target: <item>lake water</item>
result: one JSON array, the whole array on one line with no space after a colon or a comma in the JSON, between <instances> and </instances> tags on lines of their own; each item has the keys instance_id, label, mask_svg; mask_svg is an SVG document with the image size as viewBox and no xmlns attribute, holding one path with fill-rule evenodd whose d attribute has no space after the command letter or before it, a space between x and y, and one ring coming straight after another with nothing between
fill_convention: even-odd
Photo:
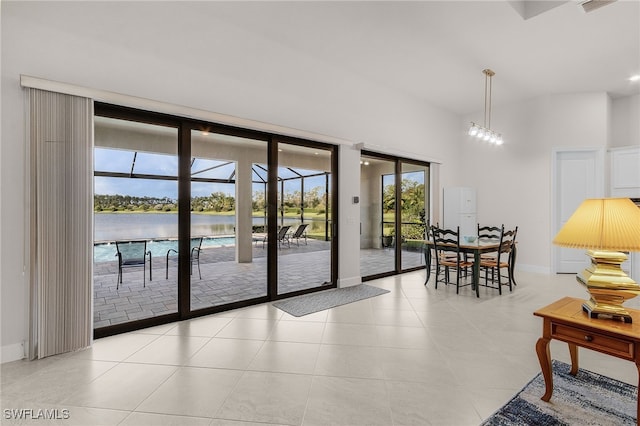
<instances>
[{"instance_id":1,"label":"lake water","mask_svg":"<svg viewBox=\"0 0 640 426\"><path fill-rule=\"evenodd\" d=\"M148 243L147 248L152 251L153 256L165 255L169 249L177 249L178 223L178 213L95 213L94 218L94 260L99 262L104 261L113 261L116 253L114 241L119 240L129 240L146 239ZM191 213L191 235L196 236L204 236L202 247L235 246L235 215L219 215L199 214ZM308 221L311 229L325 231L325 221ZM290 225L294 230L301 221L297 218L284 218L284 225ZM265 217L253 217L253 225L265 225Z\"/></svg>"},{"instance_id":2,"label":"lake water","mask_svg":"<svg viewBox=\"0 0 640 426\"><path fill-rule=\"evenodd\" d=\"M178 213L95 213L94 218L94 242L112 242L116 240L153 239L166 239L178 237ZM203 236L210 237L235 235L235 215L213 215L191 213L191 235L196 236ZM323 233L325 228L325 222L321 220L306 220L315 233ZM294 228L302 222L297 218L284 218L284 224ZM253 225L266 225L265 217L253 217Z\"/></svg>"},{"instance_id":3,"label":"lake water","mask_svg":"<svg viewBox=\"0 0 640 426\"><path fill-rule=\"evenodd\" d=\"M133 239L157 239L178 238L178 213L96 213L94 217L94 241L99 242ZM191 233L195 236L211 236L234 235L235 215L205 215L191 213ZM261 217L253 217L253 225L263 225L265 219Z\"/></svg>"}]
</instances>

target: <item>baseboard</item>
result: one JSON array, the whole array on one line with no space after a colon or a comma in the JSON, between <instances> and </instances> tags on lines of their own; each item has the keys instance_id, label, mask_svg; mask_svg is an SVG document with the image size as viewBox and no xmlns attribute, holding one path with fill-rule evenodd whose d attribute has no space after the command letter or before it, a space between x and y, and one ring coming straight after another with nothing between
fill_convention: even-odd
<instances>
[{"instance_id":1,"label":"baseboard","mask_svg":"<svg viewBox=\"0 0 640 426\"><path fill-rule=\"evenodd\" d=\"M361 284L362 280L360 276L355 276L357 277L343 278L338 280L337 286L338 288L342 288L349 287Z\"/></svg>"},{"instance_id":2,"label":"baseboard","mask_svg":"<svg viewBox=\"0 0 640 426\"><path fill-rule=\"evenodd\" d=\"M0 359L0 363L10 362L26 358L26 353L25 346L22 342L9 345L2 346L1 350Z\"/></svg>"}]
</instances>

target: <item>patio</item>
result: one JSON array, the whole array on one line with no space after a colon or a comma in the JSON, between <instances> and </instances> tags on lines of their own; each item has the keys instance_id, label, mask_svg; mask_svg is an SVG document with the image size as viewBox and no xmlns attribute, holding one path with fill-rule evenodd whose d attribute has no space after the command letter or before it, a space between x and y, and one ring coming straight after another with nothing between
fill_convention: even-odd
<instances>
[{"instance_id":1,"label":"patio","mask_svg":"<svg viewBox=\"0 0 640 426\"><path fill-rule=\"evenodd\" d=\"M177 257L169 258L168 278L165 278L166 257L154 257L152 274L153 280L149 281L147 269L146 287L143 287L142 268L124 271L122 282L117 290L117 261L94 263L94 328L98 328L156 316L177 311ZM253 263L236 263L234 246L204 248L200 257L201 280L198 276L197 264L193 264L193 273L191 277L191 309L197 309L225 304L265 296L267 292L267 250L260 245L253 245ZM278 278L279 294L318 287L330 283L330 242L309 239L307 244L284 246L278 252ZM393 264L393 250L385 249L361 250L361 268L363 276L385 271L380 267ZM403 252L405 267L421 266L425 263L420 252Z\"/></svg>"}]
</instances>

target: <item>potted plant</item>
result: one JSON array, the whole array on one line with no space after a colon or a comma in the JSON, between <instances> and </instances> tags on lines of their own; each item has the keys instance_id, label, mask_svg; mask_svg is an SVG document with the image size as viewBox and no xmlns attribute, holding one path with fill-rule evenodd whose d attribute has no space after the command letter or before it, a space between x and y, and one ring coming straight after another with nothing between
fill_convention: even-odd
<instances>
[{"instance_id":1,"label":"potted plant","mask_svg":"<svg viewBox=\"0 0 640 426\"><path fill-rule=\"evenodd\" d=\"M393 241L394 235L393 229L389 230L391 231L386 231L384 235L382 237L382 244L384 248L390 247L393 245Z\"/></svg>"}]
</instances>

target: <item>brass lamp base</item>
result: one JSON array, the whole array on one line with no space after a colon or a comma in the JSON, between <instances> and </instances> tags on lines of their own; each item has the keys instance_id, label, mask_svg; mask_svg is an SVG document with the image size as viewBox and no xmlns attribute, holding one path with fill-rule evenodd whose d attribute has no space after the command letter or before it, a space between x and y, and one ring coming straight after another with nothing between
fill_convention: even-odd
<instances>
[{"instance_id":1,"label":"brass lamp base","mask_svg":"<svg viewBox=\"0 0 640 426\"><path fill-rule=\"evenodd\" d=\"M622 320L626 323L632 323L632 317L622 304L626 301L640 295L640 286L623 272L620 266L627 258L626 254L619 252L588 250L587 254L591 259L591 266L585 269L577 278L579 282L586 286L591 296L590 300L583 304L583 310L588 313L591 318L609 318Z\"/></svg>"},{"instance_id":2,"label":"brass lamp base","mask_svg":"<svg viewBox=\"0 0 640 426\"><path fill-rule=\"evenodd\" d=\"M592 299L582 304L582 308L584 312L588 314L590 318L603 319L618 319L623 321L626 323L632 323L632 319L631 315L627 311L623 309L619 312L613 313L610 311L609 306L604 307L604 308Z\"/></svg>"}]
</instances>

